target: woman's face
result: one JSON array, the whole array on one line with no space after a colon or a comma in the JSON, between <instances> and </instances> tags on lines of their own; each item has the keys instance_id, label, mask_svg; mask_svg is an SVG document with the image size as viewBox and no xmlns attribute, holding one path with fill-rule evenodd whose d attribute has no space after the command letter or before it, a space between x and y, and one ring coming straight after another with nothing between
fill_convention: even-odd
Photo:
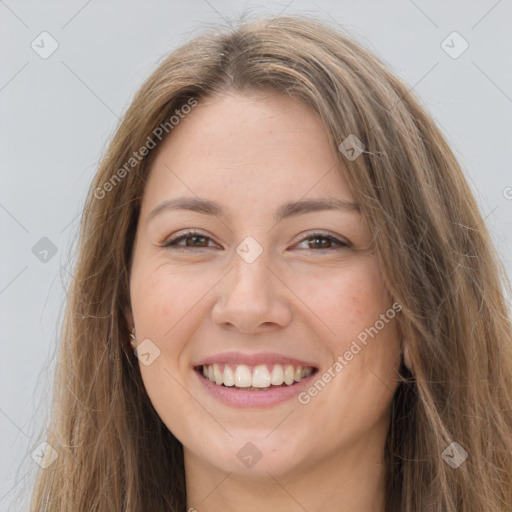
<instances>
[{"instance_id":1,"label":"woman's face","mask_svg":"<svg viewBox=\"0 0 512 512\"><path fill-rule=\"evenodd\" d=\"M320 119L302 103L271 91L246 95L231 93L202 100L173 130L160 149L145 188L137 230L130 283L131 313L137 334L139 366L148 395L163 422L184 445L186 468L200 467L227 472L285 477L316 468L367 457L380 463L401 354L395 317L396 310L386 290L374 253L370 250L371 236L353 198Z\"/></svg>"}]
</instances>

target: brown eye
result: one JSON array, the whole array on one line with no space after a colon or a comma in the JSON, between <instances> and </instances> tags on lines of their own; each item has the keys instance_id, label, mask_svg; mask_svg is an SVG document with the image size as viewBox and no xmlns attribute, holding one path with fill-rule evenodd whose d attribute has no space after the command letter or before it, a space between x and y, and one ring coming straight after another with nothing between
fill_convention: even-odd
<instances>
[{"instance_id":1,"label":"brown eye","mask_svg":"<svg viewBox=\"0 0 512 512\"><path fill-rule=\"evenodd\" d=\"M211 238L200 233L196 232L189 232L172 238L163 244L163 247L189 248L193 249L198 248L208 248L213 247L213 245L209 245Z\"/></svg>"},{"instance_id":2,"label":"brown eye","mask_svg":"<svg viewBox=\"0 0 512 512\"><path fill-rule=\"evenodd\" d=\"M302 240L297 246L299 248L311 249L315 250L330 249L336 249L340 248L349 247L349 244L332 236L318 233L313 233ZM306 247L301 247L299 246L304 243L308 243Z\"/></svg>"},{"instance_id":3,"label":"brown eye","mask_svg":"<svg viewBox=\"0 0 512 512\"><path fill-rule=\"evenodd\" d=\"M331 247L332 245L332 239L326 237L320 236L316 236L318 237L314 237L308 238L308 244L309 248L313 249L316 248L326 249Z\"/></svg>"},{"instance_id":4,"label":"brown eye","mask_svg":"<svg viewBox=\"0 0 512 512\"><path fill-rule=\"evenodd\" d=\"M207 239L208 241L208 237L196 235L192 236L188 236L182 237L182 239L186 239L186 246L191 247L206 247L208 244Z\"/></svg>"}]
</instances>

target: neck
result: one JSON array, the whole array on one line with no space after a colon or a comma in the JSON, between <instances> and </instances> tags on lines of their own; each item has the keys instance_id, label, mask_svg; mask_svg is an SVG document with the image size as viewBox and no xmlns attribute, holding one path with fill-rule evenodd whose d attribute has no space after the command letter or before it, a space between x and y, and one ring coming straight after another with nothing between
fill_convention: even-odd
<instances>
[{"instance_id":1,"label":"neck","mask_svg":"<svg viewBox=\"0 0 512 512\"><path fill-rule=\"evenodd\" d=\"M345 449L336 452L312 464L284 472L278 472L265 469L257 474L241 471L224 472L192 454L185 448L185 467L187 487L187 510L196 510L200 512L228 512L235 511L254 512L264 510L285 510L289 512L384 512L385 488L384 440L380 443L370 442L366 437L362 442L356 443Z\"/></svg>"}]
</instances>

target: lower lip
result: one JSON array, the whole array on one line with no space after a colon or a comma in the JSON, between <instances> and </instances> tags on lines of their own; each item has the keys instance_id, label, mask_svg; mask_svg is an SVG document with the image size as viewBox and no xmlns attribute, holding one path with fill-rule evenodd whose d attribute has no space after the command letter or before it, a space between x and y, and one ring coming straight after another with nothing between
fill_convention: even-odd
<instances>
[{"instance_id":1,"label":"lower lip","mask_svg":"<svg viewBox=\"0 0 512 512\"><path fill-rule=\"evenodd\" d=\"M269 407L291 399L296 396L308 386L314 374L290 386L277 387L264 391L246 391L235 386L229 387L217 385L204 377L199 372L194 371L207 392L223 403L233 407Z\"/></svg>"}]
</instances>

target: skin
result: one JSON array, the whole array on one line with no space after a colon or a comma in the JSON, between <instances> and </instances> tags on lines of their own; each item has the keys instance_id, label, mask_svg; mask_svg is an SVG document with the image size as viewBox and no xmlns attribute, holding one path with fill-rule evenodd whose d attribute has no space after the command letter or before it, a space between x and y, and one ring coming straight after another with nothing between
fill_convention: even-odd
<instances>
[{"instance_id":1,"label":"skin","mask_svg":"<svg viewBox=\"0 0 512 512\"><path fill-rule=\"evenodd\" d=\"M184 445L188 506L201 512L274 510L382 512L384 495L384 446L400 360L400 343L395 319L390 322L305 406L294 398L270 407L238 409L219 402L204 390L193 367L201 359L227 350L247 353L276 352L316 363L321 376L358 336L392 306L371 246L371 235L359 211L322 210L294 216L275 222L272 214L284 202L318 197L355 201L318 115L299 101L271 91L249 93L227 93L202 100L162 143L145 188L137 230L130 281L131 309L126 315L136 328L138 342L149 338L161 353L148 367L138 362L146 390L162 421ZM148 214L163 201L182 196L219 201L227 209L227 218L184 210L164 210L148 221ZM235 252L244 237L252 236L264 250L250 265ZM236 454L247 442L252 442L263 456L255 465L246 469ZM207 240L181 240L180 250L162 244L189 227L198 229ZM307 238L312 230L350 243L350 247L328 246Z\"/></svg>"}]
</instances>

